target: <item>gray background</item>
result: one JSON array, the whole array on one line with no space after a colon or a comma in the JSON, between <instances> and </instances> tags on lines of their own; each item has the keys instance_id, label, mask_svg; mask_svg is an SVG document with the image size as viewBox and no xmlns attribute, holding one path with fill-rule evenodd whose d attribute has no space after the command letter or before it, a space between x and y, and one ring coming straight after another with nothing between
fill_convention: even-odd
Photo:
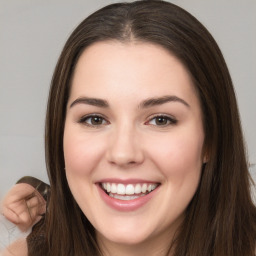
<instances>
[{"instance_id":1,"label":"gray background","mask_svg":"<svg viewBox=\"0 0 256 256\"><path fill-rule=\"evenodd\" d=\"M25 175L32 175L47 181L44 158L44 124L46 104L49 86L54 67L63 45L71 31L89 14L101 7L114 1L108 0L68 0L0 0L0 198L21 177ZM186 9L198 18L210 31L217 41L225 57L231 73L237 94L245 136L248 146L248 153L249 159L252 164L256 163L256 53L256 0L173 0L172 2ZM255 166L250 169L255 177Z\"/></svg>"}]
</instances>

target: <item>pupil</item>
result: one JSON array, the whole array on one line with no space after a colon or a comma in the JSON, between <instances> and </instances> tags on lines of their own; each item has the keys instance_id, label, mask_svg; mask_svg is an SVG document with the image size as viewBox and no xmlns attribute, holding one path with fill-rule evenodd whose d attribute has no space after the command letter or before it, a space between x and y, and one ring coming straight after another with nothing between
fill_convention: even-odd
<instances>
[{"instance_id":1,"label":"pupil","mask_svg":"<svg viewBox=\"0 0 256 256\"><path fill-rule=\"evenodd\" d=\"M100 117L93 117L92 120L92 124L98 125L102 123L102 118Z\"/></svg>"},{"instance_id":2,"label":"pupil","mask_svg":"<svg viewBox=\"0 0 256 256\"><path fill-rule=\"evenodd\" d=\"M166 118L162 117L158 117L156 121L157 124L161 125L165 125L167 122Z\"/></svg>"}]
</instances>

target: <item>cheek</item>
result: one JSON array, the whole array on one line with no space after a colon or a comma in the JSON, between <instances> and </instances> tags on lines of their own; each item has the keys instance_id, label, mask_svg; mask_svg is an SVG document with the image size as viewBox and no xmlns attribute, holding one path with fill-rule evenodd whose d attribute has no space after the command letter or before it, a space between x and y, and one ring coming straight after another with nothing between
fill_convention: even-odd
<instances>
[{"instance_id":1,"label":"cheek","mask_svg":"<svg viewBox=\"0 0 256 256\"><path fill-rule=\"evenodd\" d=\"M155 162L163 173L164 176L169 177L184 178L184 176L197 174L201 171L202 161L202 156L203 136L198 132L197 136L193 136L188 133L184 133L176 134L164 140L158 140L157 145L152 150L151 155L155 155L154 160Z\"/></svg>"},{"instance_id":2,"label":"cheek","mask_svg":"<svg viewBox=\"0 0 256 256\"><path fill-rule=\"evenodd\" d=\"M202 154L203 136L195 137L197 136L186 136L185 134L179 135L174 136L171 143L163 142L161 149L158 147L159 152L156 157L158 156L157 162L159 170L160 170L165 178L166 192L166 197L163 201L167 202L171 202L170 204L165 206L169 209L173 209L173 216L179 216L186 208L193 197L197 189L200 180L202 167Z\"/></svg>"},{"instance_id":3,"label":"cheek","mask_svg":"<svg viewBox=\"0 0 256 256\"><path fill-rule=\"evenodd\" d=\"M74 175L89 175L95 167L99 161L101 157L104 145L102 143L102 139L98 138L92 139L92 136L82 136L78 132L74 131L74 132L70 129L67 128L65 129L63 145L64 143L64 151L65 167L68 171Z\"/></svg>"}]
</instances>

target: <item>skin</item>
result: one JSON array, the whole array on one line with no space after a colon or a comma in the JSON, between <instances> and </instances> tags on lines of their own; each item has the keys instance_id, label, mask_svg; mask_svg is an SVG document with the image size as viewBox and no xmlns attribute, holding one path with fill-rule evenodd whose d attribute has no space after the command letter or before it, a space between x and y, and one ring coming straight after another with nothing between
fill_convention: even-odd
<instances>
[{"instance_id":1,"label":"skin","mask_svg":"<svg viewBox=\"0 0 256 256\"><path fill-rule=\"evenodd\" d=\"M16 225L22 232L26 232L42 218L41 215L45 213L46 209L46 203L44 199L36 189L29 184L21 183L14 185L11 189L7 194L1 203L0 211L3 216L9 221ZM17 240L4 249L4 251L0 251L0 255L5 256L24 256L28 255L26 237L27 233L24 233L24 237Z\"/></svg>"},{"instance_id":2,"label":"skin","mask_svg":"<svg viewBox=\"0 0 256 256\"><path fill-rule=\"evenodd\" d=\"M25 232L39 221L46 210L46 203L44 199L41 195L35 188L28 184L22 183L14 185L11 189L7 194L1 203L0 210L1 214L5 216L5 218L16 225L21 231Z\"/></svg>"},{"instance_id":3,"label":"skin","mask_svg":"<svg viewBox=\"0 0 256 256\"><path fill-rule=\"evenodd\" d=\"M26 238L24 238L16 241L3 251L0 252L1 253L0 255L3 256L26 256L28 255L28 251L27 247Z\"/></svg>"},{"instance_id":4,"label":"skin","mask_svg":"<svg viewBox=\"0 0 256 256\"><path fill-rule=\"evenodd\" d=\"M94 43L83 52L77 64L73 78L71 91L67 106L64 136L64 151L67 179L72 193L83 212L95 228L99 244L105 255L136 255L167 255L174 234L183 218L184 212L196 191L200 178L202 165L204 161L202 150L204 139L202 116L199 100L188 72L178 59L161 47L153 44L138 42L123 43L110 41ZM110 207L102 200L97 183L106 179L140 179L160 183L152 198L144 205L133 211L119 211ZM151 98L161 98L168 95L177 97L181 100L173 100L150 106L143 106L143 102ZM94 106L85 102L76 101L82 97L96 98L104 100L108 103L109 107ZM96 114L102 117L101 123L92 123L91 117L83 118L92 114ZM155 115L167 116L163 123L156 122ZM175 121L169 121L169 117Z\"/></svg>"}]
</instances>

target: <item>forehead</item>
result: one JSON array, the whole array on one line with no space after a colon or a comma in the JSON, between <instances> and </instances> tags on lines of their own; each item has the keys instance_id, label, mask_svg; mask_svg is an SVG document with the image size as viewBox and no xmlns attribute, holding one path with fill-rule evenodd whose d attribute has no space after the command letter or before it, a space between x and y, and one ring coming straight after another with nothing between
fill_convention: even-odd
<instances>
[{"instance_id":1,"label":"forehead","mask_svg":"<svg viewBox=\"0 0 256 256\"><path fill-rule=\"evenodd\" d=\"M178 96L186 97L196 96L196 92L189 73L181 62L172 54L161 46L149 43L141 42L134 42L124 43L113 41L106 41L96 43L85 49L78 61L73 77L71 93L70 97L87 96L92 96L105 97L107 92L113 92L112 96L125 97L132 95L136 98L143 97L159 96L166 94L174 93Z\"/></svg>"}]
</instances>

